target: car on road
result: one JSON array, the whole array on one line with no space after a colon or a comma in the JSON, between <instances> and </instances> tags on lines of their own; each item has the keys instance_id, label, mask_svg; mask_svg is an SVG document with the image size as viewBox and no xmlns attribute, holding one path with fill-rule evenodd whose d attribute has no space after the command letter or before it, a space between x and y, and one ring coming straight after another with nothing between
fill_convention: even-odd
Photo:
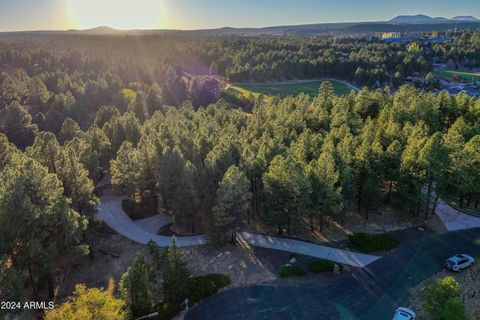
<instances>
[{"instance_id":1,"label":"car on road","mask_svg":"<svg viewBox=\"0 0 480 320\"><path fill-rule=\"evenodd\" d=\"M416 316L416 313L412 310L408 308L404 307L399 307L395 312L395 314L393 318L393 320L415 320Z\"/></svg>"},{"instance_id":2,"label":"car on road","mask_svg":"<svg viewBox=\"0 0 480 320\"><path fill-rule=\"evenodd\" d=\"M469 267L475 262L474 258L469 255L465 254L457 254L447 259L445 263L447 269L453 271L458 272Z\"/></svg>"}]
</instances>

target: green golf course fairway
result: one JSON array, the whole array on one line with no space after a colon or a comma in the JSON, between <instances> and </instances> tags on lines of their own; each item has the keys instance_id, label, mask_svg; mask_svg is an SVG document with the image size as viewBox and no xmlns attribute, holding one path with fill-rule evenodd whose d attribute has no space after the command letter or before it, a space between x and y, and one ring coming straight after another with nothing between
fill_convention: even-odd
<instances>
[{"instance_id":1,"label":"green golf course fairway","mask_svg":"<svg viewBox=\"0 0 480 320\"><path fill-rule=\"evenodd\" d=\"M303 92L303 93L313 96L318 95L319 88L322 82L327 80L315 80L317 81L299 82L292 82L269 84L239 84L230 86L228 90L234 90L245 96L250 94L257 98L261 94L268 97L275 96L283 97L290 96L296 96ZM344 83L332 80L328 80L332 85L336 94L339 95L347 95L352 89L345 84Z\"/></svg>"},{"instance_id":2,"label":"green golf course fairway","mask_svg":"<svg viewBox=\"0 0 480 320\"><path fill-rule=\"evenodd\" d=\"M467 71L451 70L435 69L434 73L436 77L441 77L450 79L456 76L460 77L463 81L470 82L471 82L476 79L478 81L480 81L480 74L478 73L471 72Z\"/></svg>"}]
</instances>

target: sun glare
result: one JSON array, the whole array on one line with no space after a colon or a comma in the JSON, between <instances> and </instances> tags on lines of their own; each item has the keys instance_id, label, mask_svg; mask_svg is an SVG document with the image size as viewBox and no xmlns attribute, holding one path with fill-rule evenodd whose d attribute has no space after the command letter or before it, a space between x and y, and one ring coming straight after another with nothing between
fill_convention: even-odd
<instances>
[{"instance_id":1,"label":"sun glare","mask_svg":"<svg viewBox=\"0 0 480 320\"><path fill-rule=\"evenodd\" d=\"M70 13L73 24L78 28L85 29L100 26L108 26L113 28L126 30L129 29L152 29L164 27L165 21L163 18L164 14L161 0L70 0Z\"/></svg>"}]
</instances>

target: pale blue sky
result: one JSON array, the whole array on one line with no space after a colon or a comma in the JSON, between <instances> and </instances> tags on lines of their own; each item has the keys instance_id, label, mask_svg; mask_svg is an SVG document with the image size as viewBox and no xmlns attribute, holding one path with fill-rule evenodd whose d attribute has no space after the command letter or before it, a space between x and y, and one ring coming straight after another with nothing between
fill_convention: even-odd
<instances>
[{"instance_id":1,"label":"pale blue sky","mask_svg":"<svg viewBox=\"0 0 480 320\"><path fill-rule=\"evenodd\" d=\"M480 17L480 0L319 0L152 0L0 0L0 31L22 30L88 28L105 25L121 29L146 29L155 28L188 29L211 28L227 26L238 27L255 27L312 23L352 21L372 21L387 20L399 14L414 14L419 13L435 16L444 16L448 18L457 15L472 15Z\"/></svg>"}]
</instances>

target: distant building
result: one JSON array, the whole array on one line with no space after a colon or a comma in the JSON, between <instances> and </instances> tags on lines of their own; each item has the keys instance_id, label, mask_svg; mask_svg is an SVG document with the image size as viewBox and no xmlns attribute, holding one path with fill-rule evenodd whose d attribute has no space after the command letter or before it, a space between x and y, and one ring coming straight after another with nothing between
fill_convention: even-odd
<instances>
[{"instance_id":1,"label":"distant building","mask_svg":"<svg viewBox=\"0 0 480 320\"><path fill-rule=\"evenodd\" d=\"M406 35L402 36L402 34L398 32L388 32L382 34L382 40L386 42L409 42L415 40L421 39L423 37L419 34L415 33L410 33Z\"/></svg>"},{"instance_id":2,"label":"distant building","mask_svg":"<svg viewBox=\"0 0 480 320\"><path fill-rule=\"evenodd\" d=\"M382 34L382 39L396 39L401 38L401 33L397 32L386 32Z\"/></svg>"},{"instance_id":3,"label":"distant building","mask_svg":"<svg viewBox=\"0 0 480 320\"><path fill-rule=\"evenodd\" d=\"M438 36L436 37L432 37L424 41L425 44L430 44L442 42L451 40L451 37L445 36Z\"/></svg>"}]
</instances>

